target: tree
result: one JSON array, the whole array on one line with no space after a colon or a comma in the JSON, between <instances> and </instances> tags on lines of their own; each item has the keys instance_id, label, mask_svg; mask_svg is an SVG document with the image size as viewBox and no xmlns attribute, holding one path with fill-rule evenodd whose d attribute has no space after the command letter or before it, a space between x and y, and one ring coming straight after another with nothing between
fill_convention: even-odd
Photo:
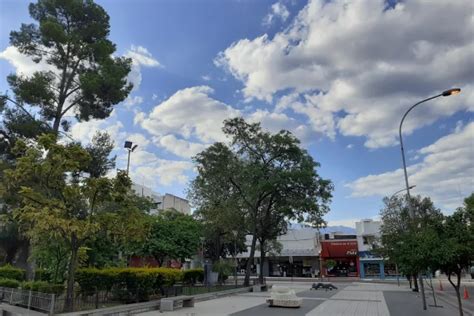
<instances>
[{"instance_id":1,"label":"tree","mask_svg":"<svg viewBox=\"0 0 474 316\"><path fill-rule=\"evenodd\" d=\"M460 286L461 288L461 275L463 270L469 268L474 258L474 193L464 200L464 205L456 210L452 215L446 217L441 235L441 242L439 246L442 250L442 254L438 259L439 263L439 267L448 277L449 281L455 290L458 302L459 315L462 316L463 314L461 295ZM455 283L451 280L452 274L455 274L457 278Z\"/></svg>"},{"instance_id":2,"label":"tree","mask_svg":"<svg viewBox=\"0 0 474 316\"><path fill-rule=\"evenodd\" d=\"M57 134L61 125L66 131L70 123L63 119L68 111L73 111L78 120L88 120L92 118L105 118L109 116L114 105L124 100L133 86L125 81L131 68L131 59L112 56L116 49L115 45L108 39L110 28L108 15L102 7L89 0L40 0L29 5L29 14L38 24L22 24L19 31L11 31L10 36L10 43L22 53L32 58L33 62L45 62L48 66L48 70L38 71L29 76L12 74L8 76L7 80L15 96L15 100L5 97L32 119L33 115L28 112L27 107L37 107L43 127L51 124L51 130Z\"/></svg>"},{"instance_id":3,"label":"tree","mask_svg":"<svg viewBox=\"0 0 474 316\"><path fill-rule=\"evenodd\" d=\"M273 134L262 130L260 124L249 124L240 117L224 121L223 133L231 139L231 144L216 143L194 157L198 175L192 183L189 195L198 209L226 210L226 212L234 212L240 218L246 233L252 235L252 240L245 278L245 284L249 283L251 264L254 258L257 239L263 245L269 240L273 240L286 230L285 222L291 220L306 221L318 226L323 223L322 217L329 209L328 205L333 187L330 181L320 177L316 171L319 165L300 145L299 141L288 130Z\"/></svg>"},{"instance_id":4,"label":"tree","mask_svg":"<svg viewBox=\"0 0 474 316\"><path fill-rule=\"evenodd\" d=\"M97 178L105 176L109 170L115 169L115 164L116 156L110 158L110 154L114 147L114 143L110 136L107 132L102 132L98 131L93 137L91 143L85 149L89 154L91 158L89 165L85 171L89 173L91 177Z\"/></svg>"},{"instance_id":5,"label":"tree","mask_svg":"<svg viewBox=\"0 0 474 316\"><path fill-rule=\"evenodd\" d=\"M132 253L138 255L154 257L161 267L167 260L178 259L182 261L195 255L199 247L202 231L200 223L193 218L192 216L180 213L175 210L168 210L156 215L150 216L148 226L146 238L146 242L136 244L132 249Z\"/></svg>"},{"instance_id":6,"label":"tree","mask_svg":"<svg viewBox=\"0 0 474 316\"><path fill-rule=\"evenodd\" d=\"M116 225L120 235L125 234L121 230L125 227L131 227L134 233L129 236L136 237L141 231L133 226L140 224L139 219L144 213L133 205L133 195L131 191L131 182L125 173L119 172L115 178L97 178L89 177L84 173L91 159L89 153L78 144L61 145L56 143L56 136L50 134L39 137L37 143L26 143L22 141L18 141L13 152L17 155L15 168L6 171L6 185L9 190L16 190L20 196L20 201L14 211L15 216L25 232L34 244L44 238L50 238L63 242L69 250L69 259L67 273L67 289L65 309L69 311L74 309L73 291L74 287L74 275L78 260L79 251L86 241L93 239L102 226L120 223L122 225ZM110 205L115 205L112 211Z\"/></svg>"},{"instance_id":7,"label":"tree","mask_svg":"<svg viewBox=\"0 0 474 316\"><path fill-rule=\"evenodd\" d=\"M435 207L429 198L421 198L420 196L412 197L411 203L415 215L413 220L409 213L409 205L404 197L395 197L383 199L385 205L380 213L383 224L381 228L381 248L376 250L385 257L398 264L400 271L407 275L413 275L415 283L415 290L418 289L416 274L436 267L437 263L437 258L443 254L439 247L441 226L444 218L440 210Z\"/></svg>"}]
</instances>

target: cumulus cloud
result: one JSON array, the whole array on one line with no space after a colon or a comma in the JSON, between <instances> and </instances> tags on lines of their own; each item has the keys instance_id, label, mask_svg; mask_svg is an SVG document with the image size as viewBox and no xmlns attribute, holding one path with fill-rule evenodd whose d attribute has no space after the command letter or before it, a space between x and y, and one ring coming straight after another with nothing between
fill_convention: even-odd
<instances>
[{"instance_id":1,"label":"cumulus cloud","mask_svg":"<svg viewBox=\"0 0 474 316\"><path fill-rule=\"evenodd\" d=\"M178 91L166 100L154 107L151 113L144 117L140 114L135 120L146 130L153 135L160 137L173 133L178 134L186 139L195 137L204 143L223 140L223 135L221 131L223 120L241 115L239 111L224 103L210 97L214 90L207 86L198 86L196 87L186 88Z\"/></svg>"},{"instance_id":2,"label":"cumulus cloud","mask_svg":"<svg viewBox=\"0 0 474 316\"><path fill-rule=\"evenodd\" d=\"M417 154L422 156L422 161L408 167L409 178L410 184L417 184L413 193L431 197L437 205L447 210L452 210L461 205L464 197L474 192L474 166L472 162L474 155L474 122L458 129L453 133L439 139L434 143L419 150ZM352 197L381 196L388 196L402 188L404 184L403 168L392 171L360 178L346 185L352 189Z\"/></svg>"},{"instance_id":3,"label":"cumulus cloud","mask_svg":"<svg viewBox=\"0 0 474 316\"><path fill-rule=\"evenodd\" d=\"M139 46L131 45L131 49L127 50L124 56L132 59L132 68L128 76L128 81L134 84L133 90L136 91L138 90L142 80L141 69L143 67L162 67L158 60L156 60L148 50L144 46Z\"/></svg>"},{"instance_id":4,"label":"cumulus cloud","mask_svg":"<svg viewBox=\"0 0 474 316\"><path fill-rule=\"evenodd\" d=\"M266 15L263 20L262 24L268 26L275 22L277 19L283 21L281 22L285 22L288 18L290 14L290 13L285 5L281 2L275 2L271 7L271 12Z\"/></svg>"},{"instance_id":5,"label":"cumulus cloud","mask_svg":"<svg viewBox=\"0 0 474 316\"><path fill-rule=\"evenodd\" d=\"M19 52L16 47L12 46L8 46L6 49L0 52L0 59L3 59L10 63L15 69L16 73L24 75L29 76L38 71L54 71L57 69L43 61L37 63L32 60L30 56L25 55Z\"/></svg>"},{"instance_id":6,"label":"cumulus cloud","mask_svg":"<svg viewBox=\"0 0 474 316\"><path fill-rule=\"evenodd\" d=\"M337 0L333 1L311 0L300 12L289 27L270 38L267 34L251 39L241 39L220 53L215 60L216 65L224 68L244 84L243 93L247 101L255 99L273 102L276 94L297 94L297 105L288 104L288 108L306 116L313 129L334 138L336 132L349 136L361 136L367 139L365 145L370 148L389 146L395 144L400 114L415 102L453 86L461 87L464 93L455 97L437 99L421 112L414 112L406 123L404 131L411 134L415 129L462 110L472 111L474 107L474 60L471 55L474 50L474 12L465 8L472 7L469 0L427 2L420 0L407 1L388 8L384 0L352 1Z\"/></svg>"},{"instance_id":7,"label":"cumulus cloud","mask_svg":"<svg viewBox=\"0 0 474 316\"><path fill-rule=\"evenodd\" d=\"M72 138L84 144L89 144L93 137L98 131L103 132L107 132L115 142L115 146L120 146L120 143L124 140L125 134L123 130L123 125L120 121L106 120L99 120L93 119L88 121L78 122L71 127L70 134Z\"/></svg>"},{"instance_id":8,"label":"cumulus cloud","mask_svg":"<svg viewBox=\"0 0 474 316\"><path fill-rule=\"evenodd\" d=\"M178 156L185 158L189 158L194 156L198 153L202 151L206 148L206 144L198 143L176 138L174 135L170 134L164 136L160 138L156 138L156 143L160 146L164 148L168 151Z\"/></svg>"},{"instance_id":9,"label":"cumulus cloud","mask_svg":"<svg viewBox=\"0 0 474 316\"><path fill-rule=\"evenodd\" d=\"M129 96L125 99L124 104L127 109L129 109L133 107L133 106L138 105L142 103L143 103L143 97L139 96Z\"/></svg>"},{"instance_id":10,"label":"cumulus cloud","mask_svg":"<svg viewBox=\"0 0 474 316\"><path fill-rule=\"evenodd\" d=\"M192 163L188 161L176 160L169 160L160 158L153 153L152 153L142 149L134 152L131 158L130 171L130 176L135 183L145 183L147 186L156 187L160 185L165 186L169 186L173 184L185 184L190 180L186 173L191 171L193 167ZM126 163L124 158L122 158L122 163Z\"/></svg>"},{"instance_id":11,"label":"cumulus cloud","mask_svg":"<svg viewBox=\"0 0 474 316\"><path fill-rule=\"evenodd\" d=\"M140 133L133 133L126 136L126 140L131 141L135 144L136 144L141 148L145 148L150 144L150 140L142 134Z\"/></svg>"}]
</instances>

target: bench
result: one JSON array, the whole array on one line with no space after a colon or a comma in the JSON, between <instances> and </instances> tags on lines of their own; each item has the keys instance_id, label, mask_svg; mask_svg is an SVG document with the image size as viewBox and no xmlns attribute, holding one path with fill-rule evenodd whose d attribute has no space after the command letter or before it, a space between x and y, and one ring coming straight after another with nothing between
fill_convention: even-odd
<instances>
[{"instance_id":1,"label":"bench","mask_svg":"<svg viewBox=\"0 0 474 316\"><path fill-rule=\"evenodd\" d=\"M264 292L268 290L268 288L266 284L256 284L258 285L253 285L252 288L252 292Z\"/></svg>"},{"instance_id":2,"label":"bench","mask_svg":"<svg viewBox=\"0 0 474 316\"><path fill-rule=\"evenodd\" d=\"M178 308L187 307L194 307L194 297L192 296L178 296L174 297L162 298L160 301L160 312L167 311L172 311Z\"/></svg>"}]
</instances>

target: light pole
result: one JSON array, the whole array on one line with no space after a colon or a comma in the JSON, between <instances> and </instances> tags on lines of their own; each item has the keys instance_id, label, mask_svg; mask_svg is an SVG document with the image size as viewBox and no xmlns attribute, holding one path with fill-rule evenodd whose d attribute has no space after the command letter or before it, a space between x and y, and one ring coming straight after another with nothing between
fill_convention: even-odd
<instances>
[{"instance_id":1,"label":"light pole","mask_svg":"<svg viewBox=\"0 0 474 316\"><path fill-rule=\"evenodd\" d=\"M236 259L237 251L237 240L238 232L237 230L233 230L232 232L234 239L234 264L235 266L234 273L235 287L237 287L237 257Z\"/></svg>"},{"instance_id":2,"label":"light pole","mask_svg":"<svg viewBox=\"0 0 474 316\"><path fill-rule=\"evenodd\" d=\"M398 287L400 286L400 282L399 277L400 277L398 269L398 264L396 263L395 265L397 277L397 283ZM406 190L406 188L399 190L394 193L390 196L390 201L397 195L402 192ZM413 185L408 188L411 189L412 189L417 186L415 185Z\"/></svg>"},{"instance_id":3,"label":"light pole","mask_svg":"<svg viewBox=\"0 0 474 316\"><path fill-rule=\"evenodd\" d=\"M399 135L403 166L404 170L404 174L407 194L408 206L410 214L412 221L414 220L415 216L410 194L410 187L408 179L404 149L403 143L402 132L402 126L405 119L409 112L413 109L420 104L439 97L444 96L448 96L460 93L462 89L456 88L444 91L440 94L436 95L420 101L412 106L406 111L401 120L399 127ZM423 306L424 311L427 309L422 274L418 272L418 277L422 296Z\"/></svg>"},{"instance_id":4,"label":"light pole","mask_svg":"<svg viewBox=\"0 0 474 316\"><path fill-rule=\"evenodd\" d=\"M133 152L138 146L136 143L134 146L133 142L129 141L125 141L124 148L127 149L128 153L127 170L127 175L129 175L129 171L130 161L131 152Z\"/></svg>"}]
</instances>

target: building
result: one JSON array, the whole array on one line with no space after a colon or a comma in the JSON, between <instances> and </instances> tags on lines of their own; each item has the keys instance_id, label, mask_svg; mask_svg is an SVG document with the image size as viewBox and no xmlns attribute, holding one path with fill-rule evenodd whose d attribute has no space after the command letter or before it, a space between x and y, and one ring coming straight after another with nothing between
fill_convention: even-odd
<instances>
[{"instance_id":1,"label":"building","mask_svg":"<svg viewBox=\"0 0 474 316\"><path fill-rule=\"evenodd\" d=\"M335 233L331 233L329 234L323 234L321 242L321 267L323 276L334 277L359 277L359 263L357 239L356 235L351 235Z\"/></svg>"},{"instance_id":2,"label":"building","mask_svg":"<svg viewBox=\"0 0 474 316\"><path fill-rule=\"evenodd\" d=\"M161 211L170 209L174 209L181 213L186 214L191 214L191 210L190 206L189 201L183 198L167 193L165 195L161 195L146 186L133 183L132 185L132 189L136 194L147 197L151 198L156 204L156 208L151 211L157 213Z\"/></svg>"},{"instance_id":3,"label":"building","mask_svg":"<svg viewBox=\"0 0 474 316\"><path fill-rule=\"evenodd\" d=\"M319 257L320 249L319 234L317 229L307 227L299 229L289 229L286 234L279 236L277 240L281 248L279 252L275 251L270 251L267 255L263 267L263 272L264 276L309 277L319 275L320 265ZM241 270L245 269L246 260L249 256L252 236L248 234L246 242L248 248L246 252L237 255L240 265ZM260 272L260 253L258 245L257 247L252 272L256 274Z\"/></svg>"},{"instance_id":4,"label":"building","mask_svg":"<svg viewBox=\"0 0 474 316\"><path fill-rule=\"evenodd\" d=\"M383 279L386 277L394 277L397 275L397 271L396 267L388 262L374 251L380 241L380 230L382 223L379 221L375 221L371 219L365 219L358 222L356 222L356 228L358 248L360 277L363 278L378 278Z\"/></svg>"}]
</instances>

